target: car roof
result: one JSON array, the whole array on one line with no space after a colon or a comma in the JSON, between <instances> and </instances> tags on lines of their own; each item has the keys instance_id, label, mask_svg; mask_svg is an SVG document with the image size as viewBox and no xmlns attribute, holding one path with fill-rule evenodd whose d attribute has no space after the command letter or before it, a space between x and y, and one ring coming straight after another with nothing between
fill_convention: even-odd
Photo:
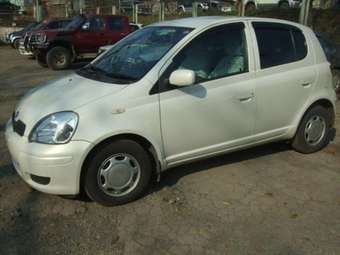
<instances>
[{"instance_id":1,"label":"car roof","mask_svg":"<svg viewBox=\"0 0 340 255\"><path fill-rule=\"evenodd\" d=\"M205 27L213 25L222 23L228 21L232 22L243 21L260 21L273 22L275 23L290 24L301 28L305 26L303 26L297 23L285 20L276 19L268 18L248 17L226 16L206 16L202 17L192 17L166 21L152 24L151 26L170 26L179 27L200 28Z\"/></svg>"}]
</instances>

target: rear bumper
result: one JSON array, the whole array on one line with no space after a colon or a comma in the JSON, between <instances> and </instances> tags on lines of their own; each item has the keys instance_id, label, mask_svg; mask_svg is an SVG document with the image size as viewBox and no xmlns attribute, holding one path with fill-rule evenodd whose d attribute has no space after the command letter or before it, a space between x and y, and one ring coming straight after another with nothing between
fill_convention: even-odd
<instances>
[{"instance_id":1,"label":"rear bumper","mask_svg":"<svg viewBox=\"0 0 340 255\"><path fill-rule=\"evenodd\" d=\"M67 195L79 194L80 176L83 159L90 145L90 143L83 141L72 141L63 145L50 145L33 143L29 143L27 137L21 137L13 131L11 120L6 124L5 139L12 159L13 165L20 176L26 183L35 189L45 193Z\"/></svg>"}]
</instances>

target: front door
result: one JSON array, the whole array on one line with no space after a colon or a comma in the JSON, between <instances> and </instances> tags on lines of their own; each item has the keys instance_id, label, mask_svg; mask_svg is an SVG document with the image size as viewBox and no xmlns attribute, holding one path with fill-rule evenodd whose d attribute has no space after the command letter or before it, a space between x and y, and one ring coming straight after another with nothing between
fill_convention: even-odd
<instances>
[{"instance_id":1,"label":"front door","mask_svg":"<svg viewBox=\"0 0 340 255\"><path fill-rule=\"evenodd\" d=\"M202 33L185 46L174 58L160 78L160 104L162 133L166 158L169 165L173 165L177 163L218 152L221 152L241 144L247 143L253 132L255 114L254 81L253 72L249 72L249 60L248 55L249 49L247 45L248 37L243 23L232 23L212 28ZM189 69L194 71L196 75L196 84L186 87L179 87L169 84L168 79L172 71L177 69Z\"/></svg>"},{"instance_id":2,"label":"front door","mask_svg":"<svg viewBox=\"0 0 340 255\"><path fill-rule=\"evenodd\" d=\"M105 35L105 30L104 21L102 17L98 16L94 16L90 18L88 22L86 22L82 29L77 33L76 32L75 49L79 51L79 53L97 53L100 46L106 45L107 39Z\"/></svg>"}]
</instances>

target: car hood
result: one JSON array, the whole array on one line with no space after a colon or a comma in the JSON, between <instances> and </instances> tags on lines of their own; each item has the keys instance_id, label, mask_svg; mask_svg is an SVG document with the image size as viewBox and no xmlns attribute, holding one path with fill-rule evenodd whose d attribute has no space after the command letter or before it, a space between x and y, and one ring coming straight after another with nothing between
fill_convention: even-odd
<instances>
[{"instance_id":1,"label":"car hood","mask_svg":"<svg viewBox=\"0 0 340 255\"><path fill-rule=\"evenodd\" d=\"M11 33L10 35L15 36L22 36L24 32L25 31L19 30L21 31L16 31Z\"/></svg>"},{"instance_id":2,"label":"car hood","mask_svg":"<svg viewBox=\"0 0 340 255\"><path fill-rule=\"evenodd\" d=\"M48 83L30 90L20 101L15 112L19 112L16 118L24 122L26 126L26 130L30 130L40 119L50 114L61 111L75 111L80 107L91 102L120 91L126 87L126 85L117 85L90 80L75 74L74 74L58 80L48 82ZM26 131L24 135L28 135Z\"/></svg>"}]
</instances>

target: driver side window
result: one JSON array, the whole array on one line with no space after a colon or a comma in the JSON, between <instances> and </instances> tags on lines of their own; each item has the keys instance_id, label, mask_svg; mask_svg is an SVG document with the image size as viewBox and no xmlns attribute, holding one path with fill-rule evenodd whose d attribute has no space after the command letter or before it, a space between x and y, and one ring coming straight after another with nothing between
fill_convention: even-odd
<instances>
[{"instance_id":1,"label":"driver side window","mask_svg":"<svg viewBox=\"0 0 340 255\"><path fill-rule=\"evenodd\" d=\"M171 64L162 76L165 77L160 80L167 80L172 72L173 71L179 69L188 69L194 71L196 75L196 83L200 83L233 75L248 72L247 46L244 31L244 23L234 23L217 27L216 27L204 32L193 40L181 50L181 52L175 56ZM160 89L162 91L174 88L171 84L163 84Z\"/></svg>"},{"instance_id":2,"label":"driver side window","mask_svg":"<svg viewBox=\"0 0 340 255\"><path fill-rule=\"evenodd\" d=\"M103 31L104 29L104 22L102 18L100 17L94 17L89 20L89 31L95 32L98 31Z\"/></svg>"}]
</instances>

